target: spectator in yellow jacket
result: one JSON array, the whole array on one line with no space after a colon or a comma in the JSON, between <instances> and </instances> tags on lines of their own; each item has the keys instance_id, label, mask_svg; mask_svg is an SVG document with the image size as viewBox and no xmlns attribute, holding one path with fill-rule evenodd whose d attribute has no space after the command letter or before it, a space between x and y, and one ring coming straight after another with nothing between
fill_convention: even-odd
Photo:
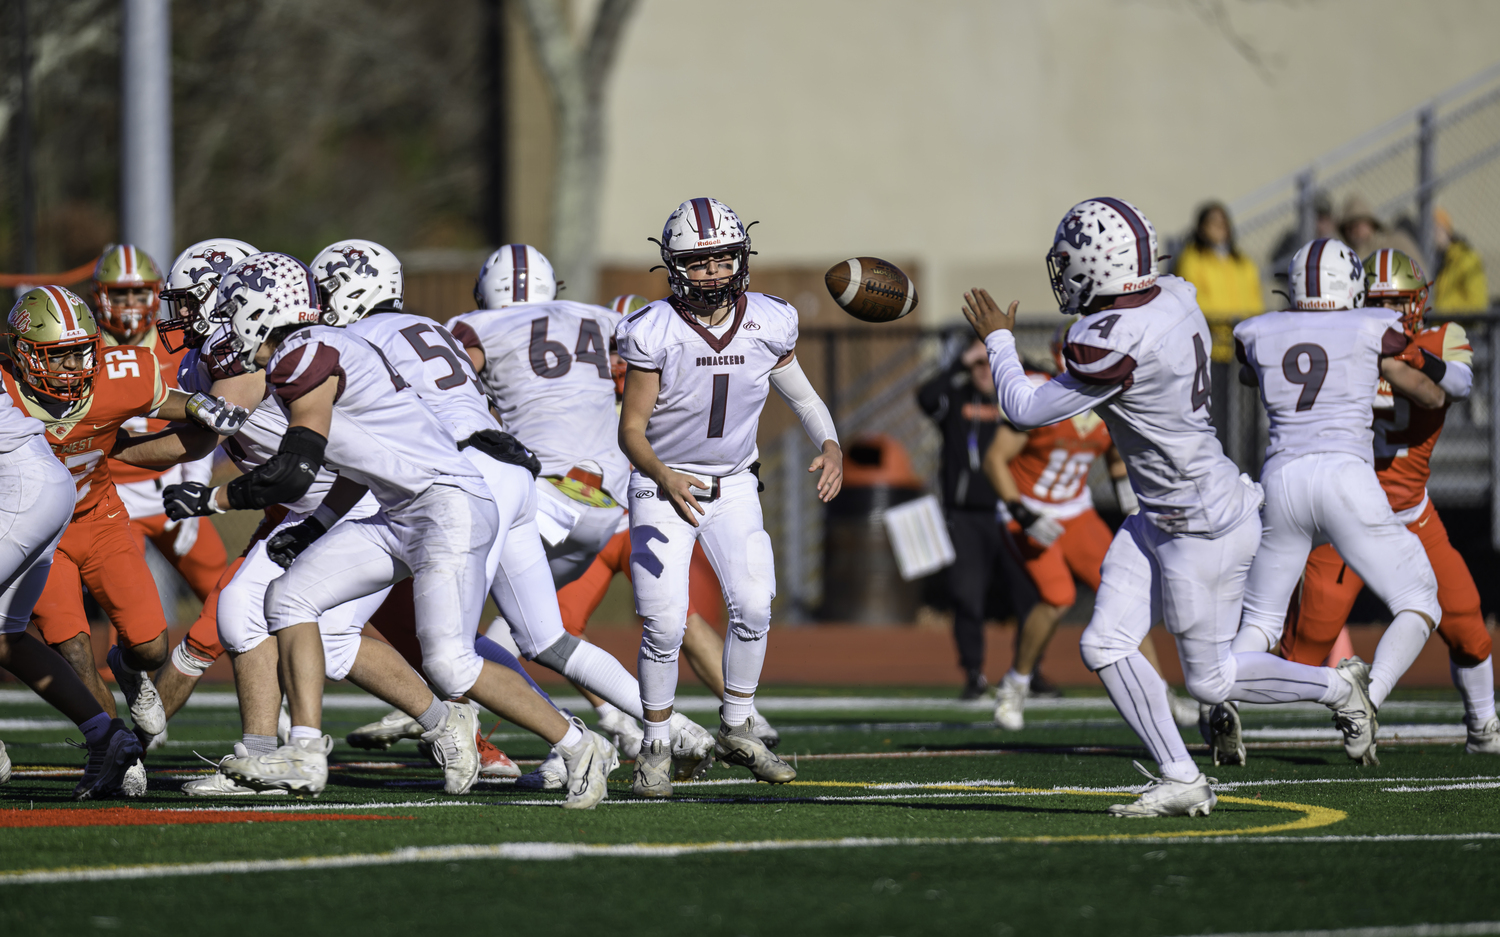
<instances>
[{"instance_id":1,"label":"spectator in yellow jacket","mask_svg":"<svg viewBox=\"0 0 1500 937\"><path fill-rule=\"evenodd\" d=\"M1434 312L1447 313L1484 311L1489 308L1487 280L1482 259L1467 241L1454 233L1451 216L1444 208L1437 208L1434 213L1434 241L1439 257L1438 272L1432 288Z\"/></svg>"},{"instance_id":2,"label":"spectator in yellow jacket","mask_svg":"<svg viewBox=\"0 0 1500 937\"><path fill-rule=\"evenodd\" d=\"M1227 208L1221 202L1209 202L1200 208L1192 238L1177 260L1176 274L1196 285L1198 304L1209 323L1213 337L1212 361L1223 364L1233 360L1233 322L1264 312L1265 308L1259 272L1255 263L1237 249Z\"/></svg>"}]
</instances>

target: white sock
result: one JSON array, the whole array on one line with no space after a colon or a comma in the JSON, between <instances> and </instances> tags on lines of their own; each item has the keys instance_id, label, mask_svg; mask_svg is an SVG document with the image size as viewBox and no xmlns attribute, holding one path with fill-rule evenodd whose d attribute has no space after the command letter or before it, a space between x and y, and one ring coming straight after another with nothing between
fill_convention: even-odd
<instances>
[{"instance_id":1,"label":"white sock","mask_svg":"<svg viewBox=\"0 0 1500 937\"><path fill-rule=\"evenodd\" d=\"M317 740L322 738L323 734L320 728L296 725L292 725L290 733L290 741L294 743L299 740Z\"/></svg>"},{"instance_id":2,"label":"white sock","mask_svg":"<svg viewBox=\"0 0 1500 937\"><path fill-rule=\"evenodd\" d=\"M1317 700L1324 705L1335 708L1340 708L1349 700L1353 692L1353 688L1347 681L1340 677L1334 668L1320 667L1325 672L1328 682L1325 694Z\"/></svg>"},{"instance_id":3,"label":"white sock","mask_svg":"<svg viewBox=\"0 0 1500 937\"><path fill-rule=\"evenodd\" d=\"M1192 781L1200 773L1190 756L1171 712L1166 684L1141 654L1137 651L1114 664L1101 668L1097 673L1118 711L1146 746L1165 777L1178 781Z\"/></svg>"},{"instance_id":4,"label":"white sock","mask_svg":"<svg viewBox=\"0 0 1500 937\"><path fill-rule=\"evenodd\" d=\"M764 631L757 633L731 623L726 636L722 661L726 691L753 695L756 691L765 660L768 632ZM732 725L742 724L749 714L747 709L745 715L736 722L730 722L726 714L725 723ZM726 692L725 700L727 714L732 696Z\"/></svg>"},{"instance_id":5,"label":"white sock","mask_svg":"<svg viewBox=\"0 0 1500 937\"><path fill-rule=\"evenodd\" d=\"M721 717L724 724L732 727L742 725L754 714L754 699L753 695L746 697L726 692L721 709Z\"/></svg>"},{"instance_id":6,"label":"white sock","mask_svg":"<svg viewBox=\"0 0 1500 937\"><path fill-rule=\"evenodd\" d=\"M1297 701L1319 701L1331 691L1330 677L1347 689L1347 683L1326 668L1295 663L1264 651L1249 651L1234 654L1236 669L1236 679L1229 692L1229 698L1238 701L1257 703L1281 703Z\"/></svg>"},{"instance_id":7,"label":"white sock","mask_svg":"<svg viewBox=\"0 0 1500 937\"><path fill-rule=\"evenodd\" d=\"M582 641L576 647L564 666L564 675L621 710L638 719L644 717L641 705L641 687L617 659L603 649Z\"/></svg>"},{"instance_id":8,"label":"white sock","mask_svg":"<svg viewBox=\"0 0 1500 937\"><path fill-rule=\"evenodd\" d=\"M642 746L649 747L652 741L659 740L665 745L670 745L670 719L659 722L655 722L648 720L643 720L644 741Z\"/></svg>"},{"instance_id":9,"label":"white sock","mask_svg":"<svg viewBox=\"0 0 1500 937\"><path fill-rule=\"evenodd\" d=\"M596 713L601 720L620 712L618 708L606 701L602 700L594 706Z\"/></svg>"},{"instance_id":10,"label":"white sock","mask_svg":"<svg viewBox=\"0 0 1500 937\"><path fill-rule=\"evenodd\" d=\"M556 743L557 746L566 748L576 746L583 738L582 732L575 723L570 720L568 730L564 737Z\"/></svg>"},{"instance_id":11,"label":"white sock","mask_svg":"<svg viewBox=\"0 0 1500 937\"><path fill-rule=\"evenodd\" d=\"M1397 614L1378 643L1371 668L1370 695L1373 705L1378 709L1389 695L1396 683L1416 659L1430 634L1426 620L1414 611L1406 610Z\"/></svg>"},{"instance_id":12,"label":"white sock","mask_svg":"<svg viewBox=\"0 0 1500 937\"><path fill-rule=\"evenodd\" d=\"M242 743L250 755L268 755L273 753L278 746L278 738L274 735L267 736L246 733L242 737Z\"/></svg>"},{"instance_id":13,"label":"white sock","mask_svg":"<svg viewBox=\"0 0 1500 937\"><path fill-rule=\"evenodd\" d=\"M424 730L430 732L440 727L446 722L448 715L448 704L434 697L429 707L416 719Z\"/></svg>"},{"instance_id":14,"label":"white sock","mask_svg":"<svg viewBox=\"0 0 1500 937\"><path fill-rule=\"evenodd\" d=\"M1463 697L1466 713L1466 722L1470 728L1479 729L1496 717L1492 658L1487 658L1480 663L1471 667L1460 667L1450 660L1450 669L1454 683Z\"/></svg>"},{"instance_id":15,"label":"white sock","mask_svg":"<svg viewBox=\"0 0 1500 937\"><path fill-rule=\"evenodd\" d=\"M1019 685L1024 690L1029 691L1032 680L1032 674L1021 674L1012 668L1008 671L1003 679L1007 682Z\"/></svg>"}]
</instances>

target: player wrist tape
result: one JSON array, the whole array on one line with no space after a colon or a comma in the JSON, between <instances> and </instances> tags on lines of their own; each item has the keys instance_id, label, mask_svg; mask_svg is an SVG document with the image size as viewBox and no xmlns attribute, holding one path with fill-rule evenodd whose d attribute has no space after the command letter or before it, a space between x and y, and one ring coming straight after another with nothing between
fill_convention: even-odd
<instances>
[{"instance_id":1,"label":"player wrist tape","mask_svg":"<svg viewBox=\"0 0 1500 937\"><path fill-rule=\"evenodd\" d=\"M1439 357L1423 348L1422 353L1423 360L1420 368L1421 372L1428 377L1435 383L1440 383L1447 370L1447 364Z\"/></svg>"},{"instance_id":2,"label":"player wrist tape","mask_svg":"<svg viewBox=\"0 0 1500 937\"><path fill-rule=\"evenodd\" d=\"M213 513L227 513L228 509L220 507L218 501L218 496L219 490L224 486L216 486L210 490L206 503Z\"/></svg>"},{"instance_id":3,"label":"player wrist tape","mask_svg":"<svg viewBox=\"0 0 1500 937\"><path fill-rule=\"evenodd\" d=\"M331 508L325 504L320 504L317 508L307 519L320 525L325 533L339 520L340 515Z\"/></svg>"},{"instance_id":4,"label":"player wrist tape","mask_svg":"<svg viewBox=\"0 0 1500 937\"><path fill-rule=\"evenodd\" d=\"M1007 502L1007 509L1012 517L1020 526L1024 530L1032 526L1038 519L1039 515L1018 500L1014 502Z\"/></svg>"}]
</instances>

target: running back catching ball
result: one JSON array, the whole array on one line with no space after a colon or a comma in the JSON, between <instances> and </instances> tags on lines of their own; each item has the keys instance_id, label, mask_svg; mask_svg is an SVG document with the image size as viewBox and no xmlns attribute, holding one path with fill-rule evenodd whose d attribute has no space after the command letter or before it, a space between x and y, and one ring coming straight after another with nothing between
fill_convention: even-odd
<instances>
[{"instance_id":1,"label":"running back catching ball","mask_svg":"<svg viewBox=\"0 0 1500 937\"><path fill-rule=\"evenodd\" d=\"M854 318L873 323L893 322L907 315L916 307L918 300L916 287L905 273L895 265L877 258L857 257L835 264L825 275L825 283L834 300Z\"/></svg>"}]
</instances>

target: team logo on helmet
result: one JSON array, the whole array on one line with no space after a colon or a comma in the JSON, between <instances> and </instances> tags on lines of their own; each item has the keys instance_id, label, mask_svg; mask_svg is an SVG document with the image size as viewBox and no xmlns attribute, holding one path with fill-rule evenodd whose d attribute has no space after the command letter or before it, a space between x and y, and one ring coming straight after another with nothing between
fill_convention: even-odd
<instances>
[{"instance_id":1,"label":"team logo on helmet","mask_svg":"<svg viewBox=\"0 0 1500 937\"><path fill-rule=\"evenodd\" d=\"M1092 243L1092 237L1084 233L1084 220L1078 213L1070 213L1063 221L1059 227L1058 238L1065 241L1077 250Z\"/></svg>"},{"instance_id":2,"label":"team logo on helmet","mask_svg":"<svg viewBox=\"0 0 1500 937\"><path fill-rule=\"evenodd\" d=\"M240 275L241 282L245 288L255 292L261 292L271 289L276 285L275 280L267 275L266 271L257 265L248 265L241 268Z\"/></svg>"},{"instance_id":3,"label":"team logo on helmet","mask_svg":"<svg viewBox=\"0 0 1500 937\"><path fill-rule=\"evenodd\" d=\"M207 274L214 274L220 277L233 265L234 260L227 252L211 249L204 252L200 258L207 266L193 267L186 271L186 275L196 284Z\"/></svg>"},{"instance_id":4,"label":"team logo on helmet","mask_svg":"<svg viewBox=\"0 0 1500 937\"><path fill-rule=\"evenodd\" d=\"M337 251L343 258L329 263L325 268L325 274L330 274L339 269L348 268L357 275L368 276L378 276L379 272L370 262L367 253L358 247L348 246Z\"/></svg>"},{"instance_id":5,"label":"team logo on helmet","mask_svg":"<svg viewBox=\"0 0 1500 937\"><path fill-rule=\"evenodd\" d=\"M18 304L16 307L11 310L9 317L9 322L12 327L18 334L27 332L31 329L32 321L29 310Z\"/></svg>"}]
</instances>

